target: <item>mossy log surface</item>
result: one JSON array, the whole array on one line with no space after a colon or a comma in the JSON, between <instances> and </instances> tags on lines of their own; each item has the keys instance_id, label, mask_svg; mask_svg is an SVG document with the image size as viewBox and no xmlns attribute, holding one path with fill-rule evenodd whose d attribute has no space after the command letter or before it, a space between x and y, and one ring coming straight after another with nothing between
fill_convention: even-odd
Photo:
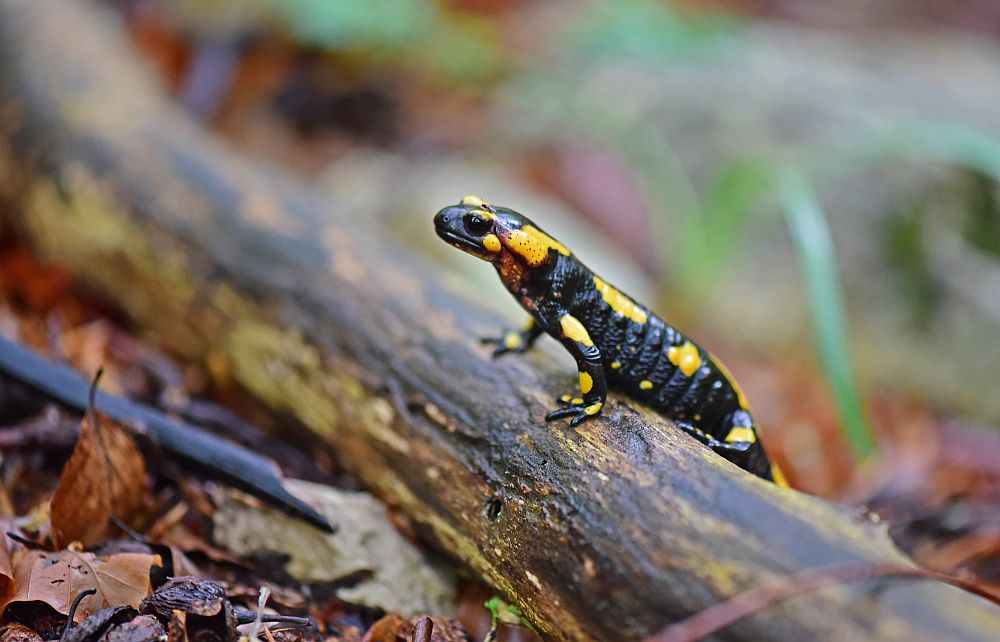
<instances>
[{"instance_id":1,"label":"mossy log surface","mask_svg":"<svg viewBox=\"0 0 1000 642\"><path fill-rule=\"evenodd\" d=\"M90 4L55 0L0 0L0 209L38 248L119 303L155 340L234 378L273 408L290 412L329 443L343 465L407 515L445 550L519 605L548 639L583 641L638 640L731 594L806 568L844 562L907 562L878 527L845 510L751 477L708 452L661 419L614 396L603 416L574 430L542 422L543 412L576 378L569 363L530 357L493 362L475 337L498 329L489 315L442 286L440 271L382 236L372 224L274 170L254 164L179 113L149 81L113 23ZM720 640L1000 640L1000 609L955 588L932 582L883 580L831 588L785 602L724 630Z\"/></svg>"}]
</instances>

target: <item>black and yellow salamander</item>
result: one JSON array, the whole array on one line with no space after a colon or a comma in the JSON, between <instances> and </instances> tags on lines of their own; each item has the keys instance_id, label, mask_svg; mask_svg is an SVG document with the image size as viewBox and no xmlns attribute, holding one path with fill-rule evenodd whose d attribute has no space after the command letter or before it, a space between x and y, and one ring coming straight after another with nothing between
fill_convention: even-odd
<instances>
[{"instance_id":1,"label":"black and yellow salamander","mask_svg":"<svg viewBox=\"0 0 1000 642\"><path fill-rule=\"evenodd\" d=\"M458 205L442 208L433 219L437 234L449 244L494 265L504 285L532 317L523 330L505 332L496 342L494 355L527 350L544 331L561 342L577 362L580 394L561 397L562 407L546 414L547 421L570 417L572 427L601 412L610 386L660 412L693 437L739 467L785 486L782 473L772 466L758 437L745 397L726 369L695 342L592 272L565 247L524 216L508 208L490 205L478 196L465 196Z\"/></svg>"}]
</instances>

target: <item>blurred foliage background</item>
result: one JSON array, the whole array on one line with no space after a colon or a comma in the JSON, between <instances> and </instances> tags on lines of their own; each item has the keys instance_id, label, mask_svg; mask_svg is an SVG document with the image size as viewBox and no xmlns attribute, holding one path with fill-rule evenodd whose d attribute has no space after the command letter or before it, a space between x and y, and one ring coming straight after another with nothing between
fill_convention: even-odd
<instances>
[{"instance_id":1,"label":"blurred foliage background","mask_svg":"<svg viewBox=\"0 0 1000 642\"><path fill-rule=\"evenodd\" d=\"M434 239L429 219L438 208L470 192L520 210L571 246L579 257L719 354L748 391L769 447L800 488L829 496L868 501L906 523L961 506L977 515L947 529L995 535L969 557L1000 549L1000 507L996 493L1000 447L1000 397L995 391L1000 361L1000 5L971 1L873 0L830 4L764 0L676 1L295 0L108 0L127 22L134 40L184 107L245 150L316 182L373 224L455 267L452 285L496 308L499 325L518 321L518 311L487 267L475 265ZM920 487L913 505L895 501Z\"/></svg>"}]
</instances>

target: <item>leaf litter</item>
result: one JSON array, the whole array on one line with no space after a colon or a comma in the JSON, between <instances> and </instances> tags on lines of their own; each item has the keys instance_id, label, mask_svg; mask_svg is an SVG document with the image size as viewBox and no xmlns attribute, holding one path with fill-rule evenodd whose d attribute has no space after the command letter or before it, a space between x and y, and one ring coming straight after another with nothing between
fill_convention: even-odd
<instances>
[{"instance_id":1,"label":"leaf litter","mask_svg":"<svg viewBox=\"0 0 1000 642\"><path fill-rule=\"evenodd\" d=\"M111 518L116 517L125 522L131 521L142 508L146 489L146 472L144 458L133 437L126 429L94 409L92 392L90 410L82 421L79 438L71 456L63 469L59 484L51 501L51 527L53 542L57 548L63 548L73 542L78 542L85 547L94 545L112 535Z\"/></svg>"},{"instance_id":2,"label":"leaf litter","mask_svg":"<svg viewBox=\"0 0 1000 642\"><path fill-rule=\"evenodd\" d=\"M47 604L60 614L67 615L71 604L79 593L95 588L96 594L84 598L77 613L78 621L86 614L95 613L102 608L126 604L136 607L150 592L149 572L152 565L160 563L160 556L136 553L121 553L107 557L99 557L89 552L70 550L55 552L21 550L15 559L14 578L17 589L10 603L39 601Z\"/></svg>"}]
</instances>

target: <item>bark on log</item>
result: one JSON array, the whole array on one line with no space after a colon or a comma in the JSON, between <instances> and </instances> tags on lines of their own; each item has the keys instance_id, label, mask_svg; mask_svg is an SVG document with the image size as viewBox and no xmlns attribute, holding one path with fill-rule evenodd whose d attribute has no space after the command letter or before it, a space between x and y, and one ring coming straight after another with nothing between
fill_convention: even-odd
<instances>
[{"instance_id":1,"label":"bark on log","mask_svg":"<svg viewBox=\"0 0 1000 642\"><path fill-rule=\"evenodd\" d=\"M575 379L569 363L527 358L492 362L474 337L496 329L488 315L446 290L436 269L306 187L247 161L176 112L137 68L121 39L88 4L50 0L0 0L0 209L41 249L117 300L154 338L194 358L209 359L273 407L290 411L329 442L344 465L405 512L446 550L516 602L550 639L582 641L636 640L740 590L806 568L841 562L906 562L880 528L828 503L760 481L721 460L659 418L613 397L604 416L575 430L541 422L545 407ZM879 581L828 589L792 600L729 628L718 640L1000 640L999 609L955 588L931 582Z\"/></svg>"}]
</instances>

